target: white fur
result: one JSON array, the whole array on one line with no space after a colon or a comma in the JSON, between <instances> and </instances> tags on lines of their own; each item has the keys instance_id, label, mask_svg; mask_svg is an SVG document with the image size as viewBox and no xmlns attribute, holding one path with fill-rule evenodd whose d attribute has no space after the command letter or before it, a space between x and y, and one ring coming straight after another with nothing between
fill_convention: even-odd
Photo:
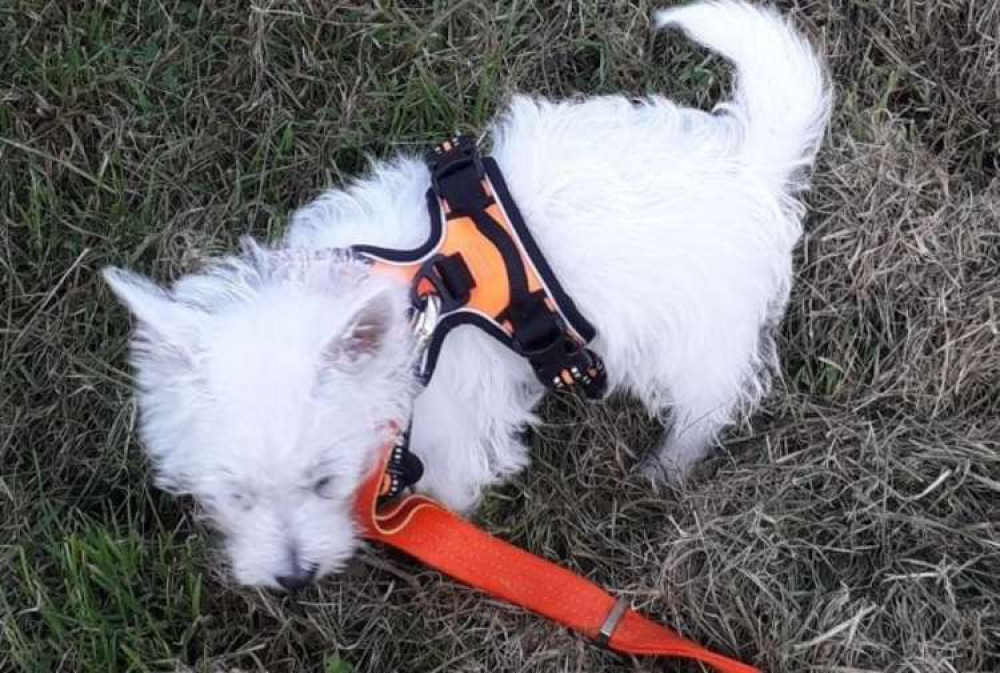
<instances>
[{"instance_id":1,"label":"white fur","mask_svg":"<svg viewBox=\"0 0 1000 673\"><path fill-rule=\"evenodd\" d=\"M329 191L294 215L285 250L267 251L253 247L165 290L127 272L107 270L108 282L139 319L134 351L144 441L163 484L198 496L225 531L235 576L243 583L275 586L276 579L315 565L319 575L338 568L356 546L349 502L383 442L385 422L404 420L413 403L413 449L427 465L420 487L460 511L473 507L483 490L527 465L528 455L517 433L535 420L532 409L544 391L525 362L473 327L460 327L447 337L434 379L419 396L410 371L414 344L406 330L404 290L334 251L358 243L407 248L422 243L428 232L427 169L418 159L402 157L375 165L371 176L342 190ZM820 64L808 44L771 10L729 1L696 4L657 13L658 26L676 26L733 61L737 71L735 96L712 114L678 107L660 96L636 103L615 95L565 103L517 97L492 129L492 151L533 234L566 290L599 331L594 346L607 363L611 387L637 395L656 416L673 420L658 461L671 473L680 474L707 451L720 429L760 398L777 363L770 330L785 310L791 279L791 252L801 233L802 206L797 199L825 128L831 101Z\"/></svg>"}]
</instances>

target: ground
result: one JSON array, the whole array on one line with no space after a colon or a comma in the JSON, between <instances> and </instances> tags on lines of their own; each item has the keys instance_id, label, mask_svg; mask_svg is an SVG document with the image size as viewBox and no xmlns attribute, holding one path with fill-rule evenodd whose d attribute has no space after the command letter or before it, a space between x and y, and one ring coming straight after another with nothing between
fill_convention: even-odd
<instances>
[{"instance_id":1,"label":"ground","mask_svg":"<svg viewBox=\"0 0 1000 673\"><path fill-rule=\"evenodd\" d=\"M650 36L647 0L548 2L210 2L14 2L0 11L0 670L49 671L689 671L692 666L617 657L517 609L498 604L382 549L367 549L344 576L324 581L297 601L234 586L216 571L214 543L190 502L169 498L153 488L134 435L135 413L125 361L128 320L96 275L105 263L133 266L164 280L195 267L207 254L229 249L240 234L277 237L295 205L365 169L366 157L419 149L455 130L478 132L511 92L665 94L707 108L729 87L726 65L673 35ZM633 472L660 431L626 398L592 409L558 400L545 404L546 426L532 437L535 465L514 483L489 495L478 522L516 544L586 574L694 639L771 671L1000 671L1000 179L1000 6L996 0L787 0L780 2L827 53L837 92L837 109L817 167L791 307L780 338L785 374L762 408L733 432L684 487L654 489Z\"/></svg>"}]
</instances>

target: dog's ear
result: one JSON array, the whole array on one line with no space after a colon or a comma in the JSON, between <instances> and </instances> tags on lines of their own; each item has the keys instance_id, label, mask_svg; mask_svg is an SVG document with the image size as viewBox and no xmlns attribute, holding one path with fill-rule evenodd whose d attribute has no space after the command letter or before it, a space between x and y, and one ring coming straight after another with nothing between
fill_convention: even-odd
<instances>
[{"instance_id":1,"label":"dog's ear","mask_svg":"<svg viewBox=\"0 0 1000 673\"><path fill-rule=\"evenodd\" d=\"M327 363L346 371L354 371L377 355L383 347L387 337L400 318L397 314L399 303L390 288L383 286L358 303L348 319L346 329L332 339L325 350L324 358Z\"/></svg>"},{"instance_id":2,"label":"dog's ear","mask_svg":"<svg viewBox=\"0 0 1000 673\"><path fill-rule=\"evenodd\" d=\"M149 280L135 273L114 267L108 267L102 270L102 275L117 298L130 310L137 320L137 334L141 335L143 344L141 349L146 356L163 357L173 360L189 361L193 348L193 310L174 301L167 292Z\"/></svg>"}]
</instances>

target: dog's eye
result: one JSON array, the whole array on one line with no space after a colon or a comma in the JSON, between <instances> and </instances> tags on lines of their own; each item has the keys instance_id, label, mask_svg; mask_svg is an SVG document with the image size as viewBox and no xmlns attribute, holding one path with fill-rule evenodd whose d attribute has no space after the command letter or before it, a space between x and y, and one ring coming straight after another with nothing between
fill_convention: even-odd
<instances>
[{"instance_id":1,"label":"dog's eye","mask_svg":"<svg viewBox=\"0 0 1000 673\"><path fill-rule=\"evenodd\" d=\"M249 511L253 506L253 497L247 493L237 492L229 494L230 501L234 507L236 507L242 511Z\"/></svg>"},{"instance_id":2,"label":"dog's eye","mask_svg":"<svg viewBox=\"0 0 1000 673\"><path fill-rule=\"evenodd\" d=\"M329 499L335 497L334 487L334 478L330 476L326 476L319 479L314 483L313 488L314 492L320 497Z\"/></svg>"}]
</instances>

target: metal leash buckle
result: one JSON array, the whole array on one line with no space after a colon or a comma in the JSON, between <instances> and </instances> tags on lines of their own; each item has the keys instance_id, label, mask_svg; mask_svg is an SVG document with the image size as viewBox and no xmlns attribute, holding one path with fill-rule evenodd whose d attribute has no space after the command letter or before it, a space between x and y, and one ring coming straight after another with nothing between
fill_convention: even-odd
<instances>
[{"instance_id":1,"label":"metal leash buckle","mask_svg":"<svg viewBox=\"0 0 1000 673\"><path fill-rule=\"evenodd\" d=\"M422 354L426 350L432 338L440 317L442 304L441 298L433 294L428 294L421 298L422 306L413 308L410 322L410 326L416 338L417 353Z\"/></svg>"},{"instance_id":2,"label":"metal leash buckle","mask_svg":"<svg viewBox=\"0 0 1000 673\"><path fill-rule=\"evenodd\" d=\"M609 642L622 618L628 609L629 605L629 601L624 598L619 598L608 614L604 622L600 628L596 640L597 644L603 647L607 647Z\"/></svg>"}]
</instances>

